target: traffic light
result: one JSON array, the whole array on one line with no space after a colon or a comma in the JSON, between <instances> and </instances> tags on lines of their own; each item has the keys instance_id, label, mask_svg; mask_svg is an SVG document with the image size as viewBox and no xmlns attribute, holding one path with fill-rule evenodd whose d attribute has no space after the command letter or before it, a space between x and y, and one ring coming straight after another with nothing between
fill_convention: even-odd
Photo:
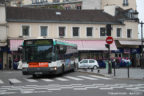
<instances>
[{"instance_id":1,"label":"traffic light","mask_svg":"<svg viewBox=\"0 0 144 96\"><path fill-rule=\"evenodd\" d=\"M106 26L106 30L107 36L111 36L111 31L112 27L111 29L111 24L107 24Z\"/></svg>"}]
</instances>

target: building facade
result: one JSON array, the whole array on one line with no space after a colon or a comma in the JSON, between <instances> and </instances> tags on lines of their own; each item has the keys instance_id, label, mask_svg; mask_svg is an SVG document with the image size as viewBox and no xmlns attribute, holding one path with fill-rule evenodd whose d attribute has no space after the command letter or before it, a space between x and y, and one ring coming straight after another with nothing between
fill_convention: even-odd
<instances>
[{"instance_id":1,"label":"building facade","mask_svg":"<svg viewBox=\"0 0 144 96\"><path fill-rule=\"evenodd\" d=\"M7 61L7 51L8 53L7 46L7 24L6 19L6 15L5 11L6 13L4 1L2 1L4 2L0 1L0 14L1 12L0 17L0 69L6 68L7 66L6 67Z\"/></svg>"},{"instance_id":2,"label":"building facade","mask_svg":"<svg viewBox=\"0 0 144 96\"><path fill-rule=\"evenodd\" d=\"M111 6L113 5L118 6L124 9L128 9L132 8L133 10L137 10L136 1L137 0L12 0L7 2L10 2L7 4L11 6L15 6L22 7L20 6L27 7L35 7L33 8L37 7L52 8L67 9L65 10L75 9L82 10L80 9L84 10L87 9L91 10L100 9L104 9L105 6Z\"/></svg>"},{"instance_id":3,"label":"building facade","mask_svg":"<svg viewBox=\"0 0 144 96\"><path fill-rule=\"evenodd\" d=\"M133 10L137 10L136 1L137 0L101 0L102 2L102 8L100 9L104 9L105 6L114 5L118 6L124 9L128 9L132 8Z\"/></svg>"},{"instance_id":4,"label":"building facade","mask_svg":"<svg viewBox=\"0 0 144 96\"><path fill-rule=\"evenodd\" d=\"M113 2L110 0L99 0L95 1L94 5L90 5L92 0L83 0L83 2L74 0L76 1L72 3L68 2L71 0L57 0L53 1L45 0L34 0L27 2L27 0L20 0L19 5L27 4L32 3L33 5L38 4L38 6L44 2L48 4L60 5L62 4L67 8L73 4L75 9L77 5L78 6L85 6L81 4L87 4L87 6L81 8L87 9L88 5L93 7L89 7L89 10L69 10L70 11L64 10L51 10L46 8L40 9L42 8L25 8L21 7L19 8L0 6L0 10L3 14L0 15L0 33L1 39L0 48L1 56L0 54L1 59L0 68L8 68L10 64L9 62L9 58L13 59L12 60L12 66L15 70L18 59L22 58L22 54L18 52L18 49L22 43L24 39L43 37L44 38L53 38L65 40L74 43L78 45L78 49L80 53L80 59L85 58L92 58L96 59L107 58L107 49L105 46L105 40L107 36L106 26L109 25L111 26L111 31L110 35L114 38L115 42L111 46L112 53L113 53L111 57L122 57L137 58L137 61L139 61L139 53L140 55L139 45L141 44L138 38L138 20L136 8L136 3L129 0L121 0ZM102 10L90 10L91 9L104 9ZM124 7L124 3L128 3ZM139 66L139 62L138 64L133 66ZM88 2L90 3L83 3Z\"/></svg>"},{"instance_id":5,"label":"building facade","mask_svg":"<svg viewBox=\"0 0 144 96\"><path fill-rule=\"evenodd\" d=\"M108 10L102 11L104 10L68 10L70 11L64 10L55 10L36 8L22 8L7 7L8 37L9 46L11 53L8 55L13 58L13 62L18 59L22 57L20 53L18 53L18 48L22 43L24 39L43 37L44 38L52 38L64 40L74 43L78 45L78 49L80 53L80 59L84 58L105 59L107 58L107 49L105 46L106 43L105 40L107 36L106 28L107 24L110 24L112 28L111 32L111 36L113 37L115 41L111 46L112 53L112 57L129 57L131 56L130 52L125 52L125 50L131 51L132 50L137 50L139 47L138 31L138 26L137 18L132 17L134 18L129 17L129 15L126 17L122 15L119 15L126 11L118 7L114 7L116 12L115 16L109 15L113 13L106 11ZM126 42L129 44L133 43L132 44L132 45L127 46L122 42ZM140 54L137 51L134 55ZM133 42L138 42L136 46ZM125 10L128 11L130 10Z\"/></svg>"}]
</instances>

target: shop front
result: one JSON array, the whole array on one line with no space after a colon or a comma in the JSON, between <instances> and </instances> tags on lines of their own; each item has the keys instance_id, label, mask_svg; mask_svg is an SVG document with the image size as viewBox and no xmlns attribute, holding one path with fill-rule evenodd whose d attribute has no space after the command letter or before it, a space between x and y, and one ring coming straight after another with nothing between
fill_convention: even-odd
<instances>
[{"instance_id":1,"label":"shop front","mask_svg":"<svg viewBox=\"0 0 144 96\"><path fill-rule=\"evenodd\" d=\"M115 55L116 53L115 57L124 58L129 58L131 60L132 64L131 66L134 67L139 67L140 65L140 50L139 46L141 45L141 41L137 40L132 40L126 41L122 40L124 41L120 40L117 40L116 43L116 45L118 49L119 50L115 51Z\"/></svg>"},{"instance_id":2,"label":"shop front","mask_svg":"<svg viewBox=\"0 0 144 96\"><path fill-rule=\"evenodd\" d=\"M104 59L108 59L108 50L105 45L106 43L106 41L104 40L65 40L67 41L78 45L78 49L80 58L79 57L80 61L82 59L87 59L85 58L92 59L97 59L95 60ZM115 44L115 42L111 44L110 47L111 51L117 50L117 48ZM112 57L115 55L112 53L111 56Z\"/></svg>"},{"instance_id":3,"label":"shop front","mask_svg":"<svg viewBox=\"0 0 144 96\"><path fill-rule=\"evenodd\" d=\"M8 54L8 57L9 69L17 69L18 63L19 61L22 57L22 53L18 52L18 48L23 44L23 40L9 40L10 47L9 45L10 49L10 54Z\"/></svg>"}]
</instances>

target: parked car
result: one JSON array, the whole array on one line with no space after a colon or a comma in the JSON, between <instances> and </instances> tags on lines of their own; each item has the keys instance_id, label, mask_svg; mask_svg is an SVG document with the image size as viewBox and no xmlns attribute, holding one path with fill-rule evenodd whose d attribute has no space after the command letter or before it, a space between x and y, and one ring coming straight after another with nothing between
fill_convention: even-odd
<instances>
[{"instance_id":1,"label":"parked car","mask_svg":"<svg viewBox=\"0 0 144 96\"><path fill-rule=\"evenodd\" d=\"M97 69L99 66L97 61L93 59L82 59L78 64L78 68L86 68Z\"/></svg>"}]
</instances>

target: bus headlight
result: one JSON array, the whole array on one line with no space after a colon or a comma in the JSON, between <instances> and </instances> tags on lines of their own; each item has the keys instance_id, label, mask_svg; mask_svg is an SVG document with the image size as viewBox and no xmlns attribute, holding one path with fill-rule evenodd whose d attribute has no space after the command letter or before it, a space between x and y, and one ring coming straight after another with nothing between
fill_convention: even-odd
<instances>
[{"instance_id":1,"label":"bus headlight","mask_svg":"<svg viewBox=\"0 0 144 96\"><path fill-rule=\"evenodd\" d=\"M57 70L57 67L54 67L54 70Z\"/></svg>"}]
</instances>

